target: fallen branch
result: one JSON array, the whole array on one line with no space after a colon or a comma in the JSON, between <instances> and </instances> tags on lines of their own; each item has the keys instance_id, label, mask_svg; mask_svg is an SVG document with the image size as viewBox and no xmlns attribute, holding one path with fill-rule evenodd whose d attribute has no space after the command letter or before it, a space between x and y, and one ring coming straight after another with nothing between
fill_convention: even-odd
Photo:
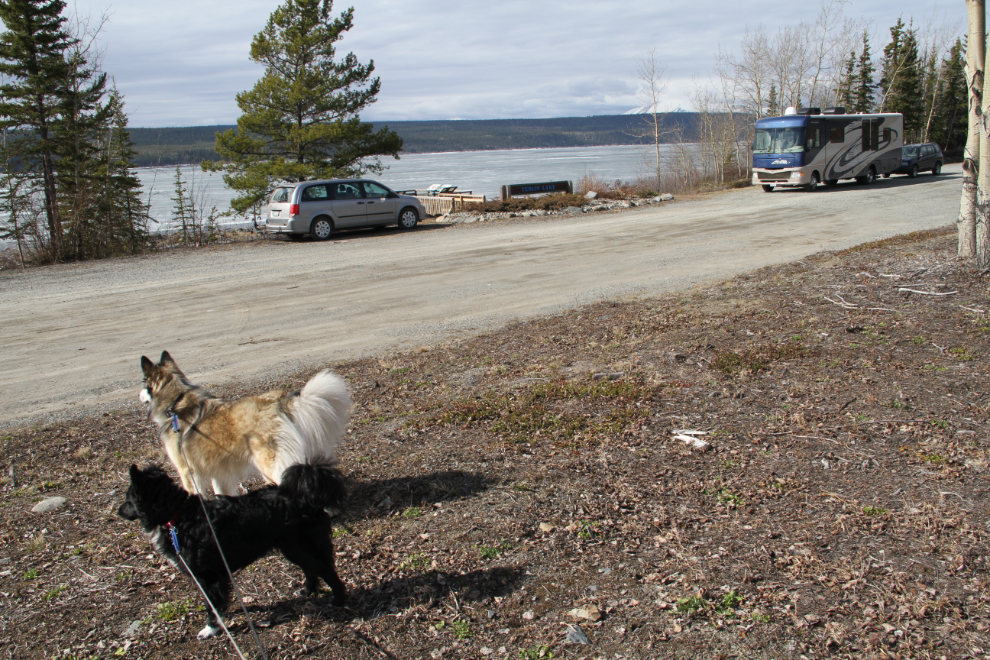
<instances>
[{"instance_id":1,"label":"fallen branch","mask_svg":"<svg viewBox=\"0 0 990 660\"><path fill-rule=\"evenodd\" d=\"M847 309L858 309L858 306L850 304L844 301L840 302L832 299L827 296L824 296L824 299L834 304Z\"/></svg>"},{"instance_id":2,"label":"fallen branch","mask_svg":"<svg viewBox=\"0 0 990 660\"><path fill-rule=\"evenodd\" d=\"M963 305L959 305L959 307L967 311L980 314L985 314L986 310L979 309L977 308L973 308L967 307Z\"/></svg>"},{"instance_id":3,"label":"fallen branch","mask_svg":"<svg viewBox=\"0 0 990 660\"><path fill-rule=\"evenodd\" d=\"M923 295L942 296L946 296L953 295L958 293L958 291L946 292L928 292L911 289L903 287L898 288L898 292L906 292L919 294Z\"/></svg>"}]
</instances>

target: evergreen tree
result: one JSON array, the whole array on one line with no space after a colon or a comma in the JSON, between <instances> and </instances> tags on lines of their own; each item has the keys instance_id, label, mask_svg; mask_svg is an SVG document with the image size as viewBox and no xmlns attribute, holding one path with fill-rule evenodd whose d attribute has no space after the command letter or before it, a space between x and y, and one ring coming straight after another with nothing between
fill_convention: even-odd
<instances>
[{"instance_id":1,"label":"evergreen tree","mask_svg":"<svg viewBox=\"0 0 990 660\"><path fill-rule=\"evenodd\" d=\"M65 19L60 15L66 4L61 0L0 0L0 18L8 29L0 35L0 128L7 131L7 139L4 145L5 156L37 174L41 180L50 246L50 257L56 261L62 257L63 226L59 208L55 168L57 157L56 131L68 70L64 54L75 43L63 26Z\"/></svg>"},{"instance_id":2,"label":"evergreen tree","mask_svg":"<svg viewBox=\"0 0 990 660\"><path fill-rule=\"evenodd\" d=\"M100 204L102 179L101 170L105 169L101 151L113 112L109 103L104 102L106 74L97 71L88 60L80 43L77 39L65 54L66 68L65 84L59 99L59 118L53 125L57 152L56 173L60 211L63 217L67 236L63 252L63 257L79 259L92 258L102 254L109 244L108 227L100 226L107 220L100 215Z\"/></svg>"},{"instance_id":3,"label":"evergreen tree","mask_svg":"<svg viewBox=\"0 0 990 660\"><path fill-rule=\"evenodd\" d=\"M91 256L99 257L138 253L145 249L148 241L148 206L141 198L141 183L131 169L136 150L127 128L128 118L123 109L123 98L114 87L106 105L108 113L106 128L106 137L100 149L101 168L98 174L102 184L99 202L99 213L104 240L100 243L102 251Z\"/></svg>"},{"instance_id":4,"label":"evergreen tree","mask_svg":"<svg viewBox=\"0 0 990 660\"><path fill-rule=\"evenodd\" d=\"M862 50L858 59L854 80L855 100L846 111L853 112L872 112L875 107L875 92L876 88L875 77L875 70L870 49L868 34L864 29L862 46Z\"/></svg>"},{"instance_id":5,"label":"evergreen tree","mask_svg":"<svg viewBox=\"0 0 990 660\"><path fill-rule=\"evenodd\" d=\"M940 144L945 151L961 148L965 144L968 130L968 93L965 75L965 50L962 40L958 39L942 62L936 104L930 139Z\"/></svg>"},{"instance_id":6,"label":"evergreen tree","mask_svg":"<svg viewBox=\"0 0 990 660\"><path fill-rule=\"evenodd\" d=\"M856 65L857 67L857 59L855 51L852 51L846 63L845 70L842 76L837 94L837 104L846 108L847 112L852 112L855 102L855 91L858 87Z\"/></svg>"},{"instance_id":7,"label":"evergreen tree","mask_svg":"<svg viewBox=\"0 0 990 660\"><path fill-rule=\"evenodd\" d=\"M316 178L348 177L384 170L378 156L397 156L403 144L398 134L385 128L375 132L372 124L360 122L358 112L375 101L380 88L379 78L372 78L373 62L361 66L352 52L335 62L335 44L353 25L353 7L335 19L331 16L332 0L287 0L272 13L264 30L254 37L249 58L267 68L254 88L235 97L242 112L237 129L217 134L215 148L222 160L217 163L203 163L204 170L223 170L226 185L242 194L231 201L233 209L242 213L262 200L276 180L298 181Z\"/></svg>"},{"instance_id":8,"label":"evergreen tree","mask_svg":"<svg viewBox=\"0 0 990 660\"><path fill-rule=\"evenodd\" d=\"M173 205L171 218L174 225L181 227L184 244L188 244L190 235L195 229L195 211L194 204L187 186L182 178L180 166L176 165L174 188L175 196L171 198Z\"/></svg>"},{"instance_id":9,"label":"evergreen tree","mask_svg":"<svg viewBox=\"0 0 990 660\"><path fill-rule=\"evenodd\" d=\"M776 117L782 115L782 110L778 102L778 96L775 83L772 83L768 94L768 117Z\"/></svg>"},{"instance_id":10,"label":"evergreen tree","mask_svg":"<svg viewBox=\"0 0 990 660\"><path fill-rule=\"evenodd\" d=\"M935 114L938 97L941 70L938 66L937 53L933 50L921 66L921 88L922 100L924 105L921 118L922 122L920 141L925 142L931 141L931 136L932 125L935 120Z\"/></svg>"},{"instance_id":11,"label":"evergreen tree","mask_svg":"<svg viewBox=\"0 0 990 660\"><path fill-rule=\"evenodd\" d=\"M883 95L880 111L900 113L904 115L905 142L920 140L924 123L924 109L923 92L920 78L918 46L915 31L898 19L897 23L891 27L891 42L885 47L880 85Z\"/></svg>"}]
</instances>

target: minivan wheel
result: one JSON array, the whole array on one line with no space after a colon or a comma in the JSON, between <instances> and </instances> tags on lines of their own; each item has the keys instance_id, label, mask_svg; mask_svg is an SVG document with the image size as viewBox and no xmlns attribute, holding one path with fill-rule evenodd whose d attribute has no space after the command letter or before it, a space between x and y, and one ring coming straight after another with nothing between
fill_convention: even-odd
<instances>
[{"instance_id":1,"label":"minivan wheel","mask_svg":"<svg viewBox=\"0 0 990 660\"><path fill-rule=\"evenodd\" d=\"M310 235L314 240L323 241L329 239L333 231L333 225L331 219L325 216L316 217L311 223L310 230Z\"/></svg>"},{"instance_id":2,"label":"minivan wheel","mask_svg":"<svg viewBox=\"0 0 990 660\"><path fill-rule=\"evenodd\" d=\"M414 228L418 223L419 219L417 211L410 207L406 207L400 212L398 222L398 227L403 230L409 230Z\"/></svg>"},{"instance_id":3,"label":"minivan wheel","mask_svg":"<svg viewBox=\"0 0 990 660\"><path fill-rule=\"evenodd\" d=\"M937 162L933 168L932 170L932 174L936 176L940 175L942 166L942 162Z\"/></svg>"}]
</instances>

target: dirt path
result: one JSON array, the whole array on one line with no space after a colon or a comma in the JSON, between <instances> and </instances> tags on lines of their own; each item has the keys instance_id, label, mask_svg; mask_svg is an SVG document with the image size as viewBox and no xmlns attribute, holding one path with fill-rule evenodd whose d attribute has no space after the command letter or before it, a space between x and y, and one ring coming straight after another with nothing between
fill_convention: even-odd
<instances>
[{"instance_id":1,"label":"dirt path","mask_svg":"<svg viewBox=\"0 0 990 660\"><path fill-rule=\"evenodd\" d=\"M765 265L795 260L823 249L841 249L877 238L950 224L955 220L960 185L959 166L950 166L941 177L896 178L865 187L848 184L811 194L744 189L700 201L682 202L618 214L422 229L415 232L353 233L328 243L267 241L242 246L4 273L0 278L0 327L4 356L0 377L0 426L41 418L70 416L98 407L131 406L140 382L139 357L169 350L195 381L206 384L273 379L299 368L381 351L413 347L598 300L679 290Z\"/></svg>"}]
</instances>

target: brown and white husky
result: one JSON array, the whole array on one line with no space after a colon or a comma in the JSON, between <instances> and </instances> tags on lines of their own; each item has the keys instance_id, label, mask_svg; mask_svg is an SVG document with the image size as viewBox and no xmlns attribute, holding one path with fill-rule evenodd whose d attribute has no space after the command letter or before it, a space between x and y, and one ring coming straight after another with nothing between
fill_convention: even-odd
<instances>
[{"instance_id":1,"label":"brown and white husky","mask_svg":"<svg viewBox=\"0 0 990 660\"><path fill-rule=\"evenodd\" d=\"M299 392L276 390L227 402L218 398L188 380L166 350L156 364L146 357L140 359L145 381L139 398L148 405L149 418L157 424L161 440L170 459L177 469L184 487L190 493L207 494L210 486L217 495L238 495L240 482L259 473L270 483L280 484L285 469L296 464L330 464L336 461L336 450L346 431L352 403L346 385L340 377L328 371L321 371L311 378Z\"/></svg>"}]
</instances>

